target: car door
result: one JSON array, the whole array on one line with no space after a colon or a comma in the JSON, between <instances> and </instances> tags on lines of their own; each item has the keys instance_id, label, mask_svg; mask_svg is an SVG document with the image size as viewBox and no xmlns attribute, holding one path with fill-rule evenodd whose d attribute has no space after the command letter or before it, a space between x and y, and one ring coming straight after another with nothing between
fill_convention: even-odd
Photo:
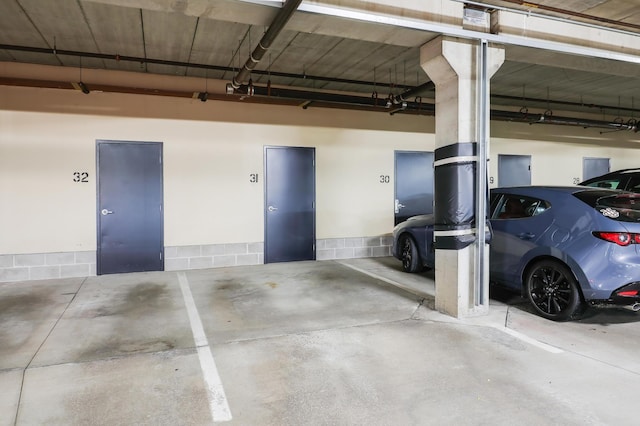
<instances>
[{"instance_id":1,"label":"car door","mask_svg":"<svg viewBox=\"0 0 640 426\"><path fill-rule=\"evenodd\" d=\"M491 222L493 231L493 236L490 248L490 272L492 280L513 288L520 288L522 284L520 275L523 259L528 252L536 247L540 239L553 222L552 215L542 214L551 206L547 201L514 194L504 194L495 201Z\"/></svg>"}]
</instances>

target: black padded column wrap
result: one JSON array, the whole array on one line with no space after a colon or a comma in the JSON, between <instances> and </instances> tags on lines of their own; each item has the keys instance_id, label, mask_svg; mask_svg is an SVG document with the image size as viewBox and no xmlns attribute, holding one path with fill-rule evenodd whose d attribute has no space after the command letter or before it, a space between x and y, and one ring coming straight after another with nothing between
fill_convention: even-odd
<instances>
[{"instance_id":1,"label":"black padded column wrap","mask_svg":"<svg viewBox=\"0 0 640 426\"><path fill-rule=\"evenodd\" d=\"M435 188L435 225L434 229L436 232L435 249L460 250L475 242L476 237L473 233L447 236L438 235L438 231L459 231L472 229L475 224L475 208L476 204L475 193L476 184L475 180L477 160L477 143L473 142L466 143L456 143L435 150L434 160L435 168L434 172Z\"/></svg>"}]
</instances>

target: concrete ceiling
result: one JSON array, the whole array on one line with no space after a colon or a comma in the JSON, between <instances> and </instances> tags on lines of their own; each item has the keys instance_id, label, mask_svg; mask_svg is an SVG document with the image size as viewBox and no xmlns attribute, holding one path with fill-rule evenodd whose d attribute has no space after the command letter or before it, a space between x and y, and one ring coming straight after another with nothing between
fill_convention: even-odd
<instances>
[{"instance_id":1,"label":"concrete ceiling","mask_svg":"<svg viewBox=\"0 0 640 426\"><path fill-rule=\"evenodd\" d=\"M231 80L237 68L245 62L277 12L277 8L250 1L213 0L58 0L51 2L36 0L2 0L0 4L0 45L24 47L28 49L0 48L0 61L33 63L70 67L95 68ZM385 97L390 92L399 93L406 88L420 85L430 80L419 65L419 47L439 34L297 11L256 69L262 72L251 75L254 83L309 88L369 95L374 91ZM640 66L577 58L556 53L553 65L541 65L536 57L550 53L510 46L507 50L507 61L492 80L492 104L533 109L587 112L596 112L606 118L640 116L628 109L640 109ZM539 0L535 12L619 29L640 35L640 2L627 0ZM527 10L532 4L516 0L485 0L483 4ZM116 56L138 58L142 60L117 60ZM56 54L37 49L56 49ZM64 50L86 54L64 54ZM172 64L154 63L171 60Z\"/></svg>"}]
</instances>

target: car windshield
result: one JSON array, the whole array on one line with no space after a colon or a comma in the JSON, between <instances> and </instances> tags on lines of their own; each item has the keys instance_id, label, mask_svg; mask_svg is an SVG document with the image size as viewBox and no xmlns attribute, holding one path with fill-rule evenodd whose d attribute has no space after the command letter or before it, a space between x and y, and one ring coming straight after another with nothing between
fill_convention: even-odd
<instances>
[{"instance_id":1,"label":"car windshield","mask_svg":"<svg viewBox=\"0 0 640 426\"><path fill-rule=\"evenodd\" d=\"M585 191L575 193L574 196L596 209L605 216L615 220L627 222L640 222L640 194L628 193L623 193L613 194L609 191Z\"/></svg>"}]
</instances>

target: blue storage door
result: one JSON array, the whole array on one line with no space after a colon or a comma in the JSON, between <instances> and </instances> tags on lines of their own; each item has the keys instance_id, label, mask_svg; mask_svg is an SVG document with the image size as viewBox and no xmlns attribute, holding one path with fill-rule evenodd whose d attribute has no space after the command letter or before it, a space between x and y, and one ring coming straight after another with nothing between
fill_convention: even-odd
<instances>
[{"instance_id":1,"label":"blue storage door","mask_svg":"<svg viewBox=\"0 0 640 426\"><path fill-rule=\"evenodd\" d=\"M160 271L164 269L163 252L163 205L162 143L150 143L97 141L97 183L98 187L97 212L98 245L97 250L97 274L103 274L148 271Z\"/></svg>"},{"instance_id":2,"label":"blue storage door","mask_svg":"<svg viewBox=\"0 0 640 426\"><path fill-rule=\"evenodd\" d=\"M407 151L395 151L395 186L394 219L395 225L403 221L412 216L433 213L434 176L433 163L433 152Z\"/></svg>"},{"instance_id":3,"label":"blue storage door","mask_svg":"<svg viewBox=\"0 0 640 426\"><path fill-rule=\"evenodd\" d=\"M265 263L310 260L315 260L315 149L298 147L265 147Z\"/></svg>"}]
</instances>

